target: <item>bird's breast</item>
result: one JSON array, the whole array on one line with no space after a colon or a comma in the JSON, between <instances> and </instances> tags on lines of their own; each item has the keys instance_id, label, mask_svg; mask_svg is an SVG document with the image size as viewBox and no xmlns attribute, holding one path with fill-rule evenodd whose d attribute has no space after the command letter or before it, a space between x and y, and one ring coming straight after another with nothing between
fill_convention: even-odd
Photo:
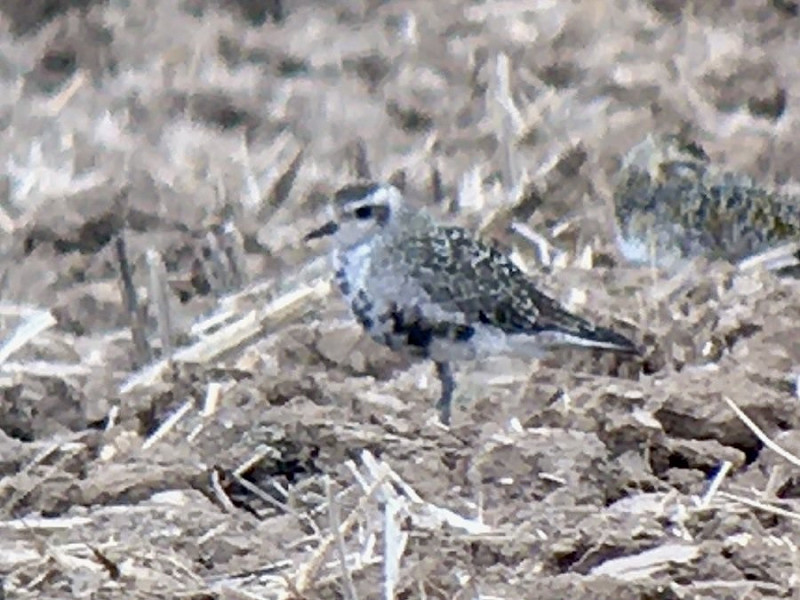
<instances>
[{"instance_id":1,"label":"bird's breast","mask_svg":"<svg viewBox=\"0 0 800 600\"><path fill-rule=\"evenodd\" d=\"M367 279L369 275L370 263L370 247L365 243L343 250L336 250L333 255L336 282L342 294L347 298L367 287Z\"/></svg>"},{"instance_id":2,"label":"bird's breast","mask_svg":"<svg viewBox=\"0 0 800 600\"><path fill-rule=\"evenodd\" d=\"M371 257L370 247L367 242L344 250L335 251L333 258L336 284L344 297L353 315L360 324L374 337L379 324L380 303L378 298L372 292L369 284Z\"/></svg>"}]
</instances>

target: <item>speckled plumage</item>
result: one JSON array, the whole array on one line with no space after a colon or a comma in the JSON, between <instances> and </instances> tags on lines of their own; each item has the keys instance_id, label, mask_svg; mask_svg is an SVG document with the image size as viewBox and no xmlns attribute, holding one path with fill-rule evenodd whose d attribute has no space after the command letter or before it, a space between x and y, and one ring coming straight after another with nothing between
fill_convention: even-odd
<instances>
[{"instance_id":1,"label":"speckled plumage","mask_svg":"<svg viewBox=\"0 0 800 600\"><path fill-rule=\"evenodd\" d=\"M757 184L748 177L715 169L704 151L700 146L677 135L651 135L632 148L625 157L615 186L614 201L619 248L629 261L639 264L652 264L670 270L678 268L689 260L700 256L737 262L786 242L800 241L800 197L775 192Z\"/></svg>"},{"instance_id":2,"label":"speckled plumage","mask_svg":"<svg viewBox=\"0 0 800 600\"><path fill-rule=\"evenodd\" d=\"M637 352L634 344L620 334L598 327L568 312L552 299L536 289L532 281L508 258L493 247L473 238L466 229L437 225L427 213L408 209L396 187L377 184L359 184L345 187L336 194L334 205L337 215L338 242L334 256L337 283L356 318L375 340L395 350L434 360L444 390L438 404L443 423L449 421L453 383L449 363L455 360L467 360L506 353L536 356L555 346L567 345L591 347L626 352ZM333 227L329 224L308 235L308 239L328 234Z\"/></svg>"}]
</instances>

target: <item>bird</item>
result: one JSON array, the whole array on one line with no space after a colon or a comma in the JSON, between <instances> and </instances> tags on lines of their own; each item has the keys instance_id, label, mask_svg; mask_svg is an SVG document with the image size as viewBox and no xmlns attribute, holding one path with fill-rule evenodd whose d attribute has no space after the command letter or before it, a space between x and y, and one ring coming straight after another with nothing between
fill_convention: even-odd
<instances>
[{"instance_id":1,"label":"bird","mask_svg":"<svg viewBox=\"0 0 800 600\"><path fill-rule=\"evenodd\" d=\"M724 170L714 165L703 147L684 133L650 133L625 154L614 185L613 198L617 247L628 262L638 265L652 265L668 271L676 271L698 257L737 263L779 247L784 248L765 266L776 271L793 267L800 255L800 196L778 192L758 183L746 175Z\"/></svg>"},{"instance_id":2,"label":"bird","mask_svg":"<svg viewBox=\"0 0 800 600\"><path fill-rule=\"evenodd\" d=\"M305 242L331 236L334 279L353 316L373 340L407 356L432 360L442 389L435 406L441 423L450 425L455 381L451 363L507 354L538 358L550 349L566 346L602 349L627 354L639 354L636 344L615 331L594 325L571 313L538 289L515 263L493 245L479 240L464 228L439 224L427 211L414 209L397 187L387 183L370 181L347 184L335 192L331 205L332 219L304 236Z\"/></svg>"}]
</instances>

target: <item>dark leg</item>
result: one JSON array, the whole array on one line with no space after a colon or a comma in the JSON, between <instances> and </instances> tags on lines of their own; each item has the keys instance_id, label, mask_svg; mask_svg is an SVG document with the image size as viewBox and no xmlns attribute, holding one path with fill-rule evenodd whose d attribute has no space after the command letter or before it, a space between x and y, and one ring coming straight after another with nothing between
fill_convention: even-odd
<instances>
[{"instance_id":1,"label":"dark leg","mask_svg":"<svg viewBox=\"0 0 800 600\"><path fill-rule=\"evenodd\" d=\"M439 362L435 362L436 372L441 384L441 395L436 403L436 407L439 411L441 422L446 425L450 425L451 415L451 407L452 399L455 388L455 382L452 371L449 363Z\"/></svg>"}]
</instances>

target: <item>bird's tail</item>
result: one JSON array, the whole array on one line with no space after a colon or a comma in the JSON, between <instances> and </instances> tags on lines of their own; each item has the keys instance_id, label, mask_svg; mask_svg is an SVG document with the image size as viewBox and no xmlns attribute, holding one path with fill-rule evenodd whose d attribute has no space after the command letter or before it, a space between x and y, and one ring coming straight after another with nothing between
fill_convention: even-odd
<instances>
[{"instance_id":1,"label":"bird's tail","mask_svg":"<svg viewBox=\"0 0 800 600\"><path fill-rule=\"evenodd\" d=\"M567 330L563 328L555 328L546 333L550 346L569 346L602 349L626 354L641 355L641 349L632 341L626 337L610 329L596 326L586 323L581 323L578 327Z\"/></svg>"}]
</instances>

